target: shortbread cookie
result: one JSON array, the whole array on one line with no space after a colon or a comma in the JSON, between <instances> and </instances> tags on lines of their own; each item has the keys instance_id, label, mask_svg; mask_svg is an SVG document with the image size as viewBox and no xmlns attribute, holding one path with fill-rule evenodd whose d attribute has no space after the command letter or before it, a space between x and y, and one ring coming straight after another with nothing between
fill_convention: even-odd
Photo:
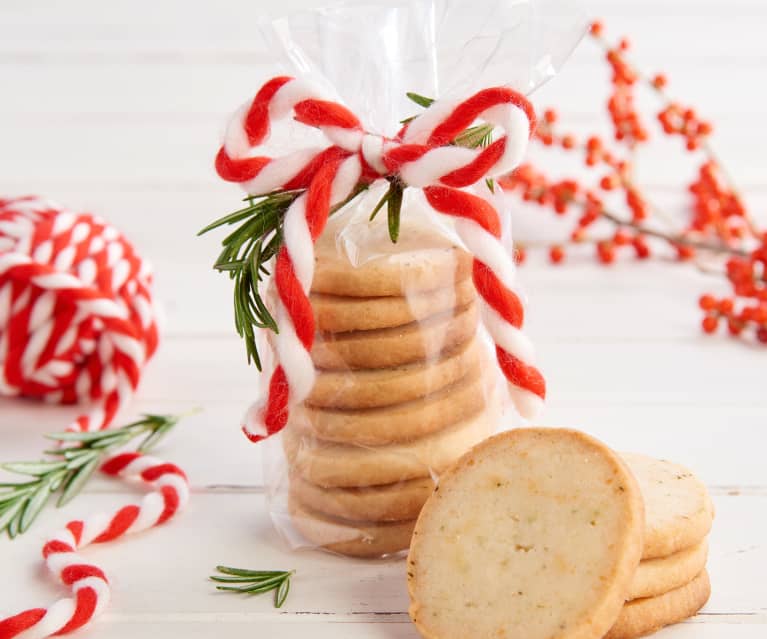
<instances>
[{"instance_id":1,"label":"shortbread cookie","mask_svg":"<svg viewBox=\"0 0 767 639\"><path fill-rule=\"evenodd\" d=\"M469 339L475 334L478 322L477 306L473 303L466 307L431 317L421 322L416 322L392 328L342 333L324 333L316 341L311 354L316 368L336 370L382 368L393 367L439 357L444 352L452 350Z\"/></svg>"},{"instance_id":2,"label":"shortbread cookie","mask_svg":"<svg viewBox=\"0 0 767 639\"><path fill-rule=\"evenodd\" d=\"M436 314L448 311L455 307L464 307L477 297L471 278L467 278L453 286L443 287L432 290L414 293L404 296L362 297L353 297L315 293L311 295L311 303L314 313L317 329L326 332L342 332L388 328L422 320Z\"/></svg>"},{"instance_id":3,"label":"shortbread cookie","mask_svg":"<svg viewBox=\"0 0 767 639\"><path fill-rule=\"evenodd\" d=\"M708 535L713 521L714 513L713 503L705 486L692 472L680 465L637 454L622 454L640 484L644 496L646 515L645 544L642 559L665 557L696 545Z\"/></svg>"},{"instance_id":4,"label":"shortbread cookie","mask_svg":"<svg viewBox=\"0 0 767 639\"><path fill-rule=\"evenodd\" d=\"M387 484L419 478L427 477L433 472L442 472L471 447L492 433L497 426L498 410L495 406L497 400L492 400L492 406L476 416L449 428L410 442L372 448L325 442L305 434L290 424L284 429L283 443L289 464L309 482L325 487L354 487Z\"/></svg>"},{"instance_id":5,"label":"shortbread cookie","mask_svg":"<svg viewBox=\"0 0 767 639\"><path fill-rule=\"evenodd\" d=\"M349 521L324 515L307 507L292 496L289 500L289 507L292 521L297 530L310 542L325 549L345 555L365 558L376 557L401 551L408 548L416 520L397 522L374 523Z\"/></svg>"},{"instance_id":6,"label":"shortbread cookie","mask_svg":"<svg viewBox=\"0 0 767 639\"><path fill-rule=\"evenodd\" d=\"M315 270L311 290L316 293L355 297L399 296L451 286L455 283L464 281L471 276L472 259L469 254L452 243L449 239L438 234L430 227L413 224L403 216L402 231L396 245L391 242L385 227L365 227L365 255L359 255L356 247L346 242L343 237L335 237L332 222L315 244Z\"/></svg>"},{"instance_id":7,"label":"shortbread cookie","mask_svg":"<svg viewBox=\"0 0 767 639\"><path fill-rule=\"evenodd\" d=\"M631 600L641 598L658 596L687 584L704 570L708 555L708 545L706 539L695 546L678 552L668 557L645 560L641 561L631 585L627 599Z\"/></svg>"},{"instance_id":8,"label":"shortbread cookie","mask_svg":"<svg viewBox=\"0 0 767 639\"><path fill-rule=\"evenodd\" d=\"M611 630L606 634L605 639L633 639L650 634L665 626L682 621L693 616L703 607L710 597L710 583L708 574L705 570L691 582L681 587L659 596L636 600L626 603Z\"/></svg>"},{"instance_id":9,"label":"shortbread cookie","mask_svg":"<svg viewBox=\"0 0 767 639\"><path fill-rule=\"evenodd\" d=\"M482 347L476 339L470 339L453 351L446 353L438 360L408 364L391 368L351 371L319 371L312 391L305 403L310 406L343 409L359 409L379 407L410 401L428 395L456 382L466 375L478 372Z\"/></svg>"},{"instance_id":10,"label":"shortbread cookie","mask_svg":"<svg viewBox=\"0 0 767 639\"><path fill-rule=\"evenodd\" d=\"M601 639L617 618L642 553L643 507L639 486L619 456L600 442L577 431L556 429L522 429L503 433L476 446L446 472L418 518L408 558L408 583L411 600L410 615L423 637L431 639L514 639Z\"/></svg>"},{"instance_id":11,"label":"shortbread cookie","mask_svg":"<svg viewBox=\"0 0 767 639\"><path fill-rule=\"evenodd\" d=\"M293 476L290 481L290 491L299 501L317 511L333 516L352 520L377 522L415 520L424 504L434 489L435 483L431 477L427 477L378 486L346 488L324 488L311 483L298 476Z\"/></svg>"},{"instance_id":12,"label":"shortbread cookie","mask_svg":"<svg viewBox=\"0 0 767 639\"><path fill-rule=\"evenodd\" d=\"M294 409L291 419L294 425L308 431L326 441L367 446L379 446L416 439L430 434L476 415L485 407L487 393L491 390L480 370L476 369L459 381L423 398L379 408L344 410L298 406Z\"/></svg>"}]
</instances>

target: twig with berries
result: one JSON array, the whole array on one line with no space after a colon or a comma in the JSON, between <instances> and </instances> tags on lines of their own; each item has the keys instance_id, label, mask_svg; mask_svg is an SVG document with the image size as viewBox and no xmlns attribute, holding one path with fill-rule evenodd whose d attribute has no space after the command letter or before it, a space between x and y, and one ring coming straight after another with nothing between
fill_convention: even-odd
<instances>
[{"instance_id":1,"label":"twig with berries","mask_svg":"<svg viewBox=\"0 0 767 639\"><path fill-rule=\"evenodd\" d=\"M551 180L531 164L523 165L500 181L502 186L519 194L523 200L535 203L575 221L567 240L547 246L550 261L558 265L566 259L566 246L592 245L598 262L612 264L620 251L629 250L640 260L668 255L668 247L676 260L701 265L700 259L714 260L716 272L724 276L732 287L732 297L704 295L699 304L704 309L703 330L711 334L724 322L733 336L753 335L761 342L767 343L767 294L765 278L767 259L767 233L761 231L750 216L732 179L722 166L711 145L712 124L698 117L696 111L672 100L667 92L668 80L664 74L646 75L628 60L629 41L623 37L614 46L605 37L602 22L593 22L590 31L592 39L601 46L611 73L612 90L607 105L614 140L611 144L595 134L580 142L574 134L559 131L557 112L550 108L542 114L534 139L542 145L581 155L588 174L595 176L591 187L576 179ZM686 187L692 198L687 219L681 220L652 203L634 175L632 158L637 149L651 140L649 128L635 106L634 93L639 84L649 88L662 102L656 117L661 131L667 135L681 137L686 151L694 158L703 155L696 179ZM617 208L612 193L621 193L624 211ZM518 261L524 261L525 246L517 246Z\"/></svg>"}]
</instances>

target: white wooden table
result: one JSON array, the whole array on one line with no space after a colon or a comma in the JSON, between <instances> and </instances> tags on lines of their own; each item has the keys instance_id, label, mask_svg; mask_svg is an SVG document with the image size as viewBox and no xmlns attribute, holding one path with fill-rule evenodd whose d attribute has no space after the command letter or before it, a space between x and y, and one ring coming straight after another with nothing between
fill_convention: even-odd
<instances>
[{"instance_id":1,"label":"white wooden table","mask_svg":"<svg viewBox=\"0 0 767 639\"><path fill-rule=\"evenodd\" d=\"M312 3L306 1L189 3L184 0L101 3L94 0L4 0L0 12L0 194L34 192L108 216L153 261L167 318L165 339L131 411L176 412L202 405L157 452L187 469L195 490L188 512L168 526L117 545L87 550L112 576L115 597L108 613L85 634L115 639L149 632L158 637L247 637L416 637L407 617L403 562L355 562L315 552L290 553L277 539L266 516L259 452L238 433L238 419L258 384L232 329L228 283L209 269L217 238L194 239L195 230L236 204L237 191L216 181L210 166L223 117L255 88L266 72L252 54L252 21L257 15ZM717 518L711 540L712 597L701 616L658 635L666 639L763 639L767 634L767 508L765 351L699 335L696 296L711 283L683 268L627 263L603 270L584 261L553 269L535 256L521 274L530 298L530 327L551 392L543 423L581 428L617 447L666 457L689 465L706 480L716 500ZM767 13L761 0L711 0L591 2L593 13L631 34L646 65L667 69L679 93L717 121L717 143L756 211L767 203L763 82L767 48L763 34ZM108 507L129 495L124 486L98 479L65 511L50 510L28 535L13 542L0 540L0 617L61 596L42 569L38 552L45 535L70 518ZM3 399L0 403L0 459L14 460L37 456L44 433L60 428L74 410ZM580 130L597 126L585 82L602 100L605 72L586 42L564 74L541 91L540 103L557 102ZM215 594L206 578L217 563L260 568L298 569L291 594L282 611L273 610L270 597L243 599ZM679 204L675 163L662 149L639 167L655 198L672 207ZM523 216L516 228L531 235L557 232L552 225L540 230L540 217Z\"/></svg>"}]
</instances>

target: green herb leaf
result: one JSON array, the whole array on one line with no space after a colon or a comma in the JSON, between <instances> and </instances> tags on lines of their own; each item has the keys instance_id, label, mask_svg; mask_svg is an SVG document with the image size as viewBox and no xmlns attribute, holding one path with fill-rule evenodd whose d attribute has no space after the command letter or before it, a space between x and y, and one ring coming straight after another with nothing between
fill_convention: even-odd
<instances>
[{"instance_id":1,"label":"green herb leaf","mask_svg":"<svg viewBox=\"0 0 767 639\"><path fill-rule=\"evenodd\" d=\"M284 579L278 588L275 593L275 607L280 609L287 598L290 588L290 577Z\"/></svg>"},{"instance_id":2,"label":"green herb leaf","mask_svg":"<svg viewBox=\"0 0 767 639\"><path fill-rule=\"evenodd\" d=\"M369 221L373 221L379 212L388 201L392 192L389 189L381 198L374 208L369 218Z\"/></svg>"},{"instance_id":3,"label":"green herb leaf","mask_svg":"<svg viewBox=\"0 0 767 639\"><path fill-rule=\"evenodd\" d=\"M103 457L99 455L86 463L75 472L71 474L64 484L63 490L57 502L57 506L61 507L67 504L79 493L98 467Z\"/></svg>"},{"instance_id":4,"label":"green herb leaf","mask_svg":"<svg viewBox=\"0 0 767 639\"><path fill-rule=\"evenodd\" d=\"M492 137L494 129L494 125L488 123L475 126L467 129L456 137L453 142L455 145L468 148L487 147L492 141Z\"/></svg>"},{"instance_id":5,"label":"green herb leaf","mask_svg":"<svg viewBox=\"0 0 767 639\"><path fill-rule=\"evenodd\" d=\"M58 461L54 462L19 462L2 464L2 468L10 472L20 474L35 476L42 476L48 473L63 469L67 466L65 461Z\"/></svg>"},{"instance_id":6,"label":"green herb leaf","mask_svg":"<svg viewBox=\"0 0 767 639\"><path fill-rule=\"evenodd\" d=\"M388 230L391 241L395 243L399 240L401 211L404 187L399 180L392 180L389 192L389 197L387 201Z\"/></svg>"},{"instance_id":7,"label":"green herb leaf","mask_svg":"<svg viewBox=\"0 0 767 639\"><path fill-rule=\"evenodd\" d=\"M418 105L426 108L432 105L435 100L421 95L413 92L407 92L405 96Z\"/></svg>"},{"instance_id":8,"label":"green herb leaf","mask_svg":"<svg viewBox=\"0 0 767 639\"><path fill-rule=\"evenodd\" d=\"M8 530L11 523L22 510L26 503L26 499L20 499L11 503L6 507L0 508L0 532Z\"/></svg>"},{"instance_id":9,"label":"green herb leaf","mask_svg":"<svg viewBox=\"0 0 767 639\"><path fill-rule=\"evenodd\" d=\"M286 571L256 571L223 566L217 566L216 570L223 574L256 579L264 577L271 577L279 575L284 575Z\"/></svg>"},{"instance_id":10,"label":"green herb leaf","mask_svg":"<svg viewBox=\"0 0 767 639\"><path fill-rule=\"evenodd\" d=\"M48 501L51 495L50 488L53 480L49 479L42 482L27 501L19 520L18 532L23 533L27 531L37 516Z\"/></svg>"}]
</instances>

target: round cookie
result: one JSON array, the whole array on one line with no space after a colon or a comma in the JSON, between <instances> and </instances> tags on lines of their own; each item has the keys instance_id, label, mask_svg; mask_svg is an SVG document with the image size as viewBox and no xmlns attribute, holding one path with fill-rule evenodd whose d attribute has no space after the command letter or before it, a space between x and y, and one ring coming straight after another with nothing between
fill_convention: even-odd
<instances>
[{"instance_id":1,"label":"round cookie","mask_svg":"<svg viewBox=\"0 0 767 639\"><path fill-rule=\"evenodd\" d=\"M291 497L289 501L289 509L293 525L311 543L337 553L349 556L365 558L378 557L407 549L410 543L415 520L374 524L367 522L348 521L327 516L313 510Z\"/></svg>"},{"instance_id":2,"label":"round cookie","mask_svg":"<svg viewBox=\"0 0 767 639\"><path fill-rule=\"evenodd\" d=\"M455 383L425 397L384 407L356 410L342 410L296 406L291 417L293 424L326 441L364 446L381 446L423 437L477 414L484 408L487 395L491 389L477 368Z\"/></svg>"},{"instance_id":3,"label":"round cookie","mask_svg":"<svg viewBox=\"0 0 767 639\"><path fill-rule=\"evenodd\" d=\"M390 328L367 331L355 331L344 333L323 334L321 339L316 339L312 353L312 359L317 369L343 370L352 369L387 368L438 357L442 353L448 351L467 341L475 334L478 323L477 306L473 303L465 307L430 317L423 321Z\"/></svg>"},{"instance_id":4,"label":"round cookie","mask_svg":"<svg viewBox=\"0 0 767 639\"><path fill-rule=\"evenodd\" d=\"M430 476L432 471L441 472L474 445L490 435L497 426L498 412L493 398L491 407L470 419L425 437L408 442L372 448L325 442L303 433L290 424L283 431L283 444L289 464L309 482L326 487L354 487L387 484Z\"/></svg>"},{"instance_id":5,"label":"round cookie","mask_svg":"<svg viewBox=\"0 0 767 639\"><path fill-rule=\"evenodd\" d=\"M358 521L369 521L373 522L414 520L435 487L435 481L430 477L419 478L387 485L345 488L324 488L308 482L299 476L291 477L290 490L297 500L315 510L331 516Z\"/></svg>"},{"instance_id":6,"label":"round cookie","mask_svg":"<svg viewBox=\"0 0 767 639\"><path fill-rule=\"evenodd\" d=\"M471 339L452 351L444 354L442 358L432 362L417 362L391 368L350 371L319 371L312 392L305 402L308 406L347 409L373 408L413 400L437 391L457 381L466 375L479 368L481 346L476 339Z\"/></svg>"},{"instance_id":7,"label":"round cookie","mask_svg":"<svg viewBox=\"0 0 767 639\"><path fill-rule=\"evenodd\" d=\"M689 470L677 464L638 454L621 453L624 459L638 480L644 496L646 514L645 545L642 559L649 559L668 556L696 545L708 535L713 521L714 513L713 503L704 484Z\"/></svg>"},{"instance_id":8,"label":"round cookie","mask_svg":"<svg viewBox=\"0 0 767 639\"><path fill-rule=\"evenodd\" d=\"M695 615L705 604L710 596L710 580L705 570L691 582L681 587L659 596L641 599L626 603L614 625L603 639L633 639L650 634L665 626L680 622Z\"/></svg>"},{"instance_id":9,"label":"round cookie","mask_svg":"<svg viewBox=\"0 0 767 639\"><path fill-rule=\"evenodd\" d=\"M468 279L472 269L472 259L469 254L425 224L417 224L403 215L400 238L393 244L384 225L365 225L365 255L358 255L359 247L345 241L343 232L353 227L344 228L336 237L336 221L332 220L315 245L315 270L311 288L311 292L354 297L402 296L443 287Z\"/></svg>"},{"instance_id":10,"label":"round cookie","mask_svg":"<svg viewBox=\"0 0 767 639\"><path fill-rule=\"evenodd\" d=\"M641 561L635 575L628 593L627 600L658 596L687 584L704 570L708 555L708 544L705 540L697 545L685 550L680 551L668 557L645 560Z\"/></svg>"},{"instance_id":11,"label":"round cookie","mask_svg":"<svg viewBox=\"0 0 767 639\"><path fill-rule=\"evenodd\" d=\"M344 332L362 330L370 330L398 326L421 320L436 314L448 311L455 307L465 307L477 297L471 278L467 278L453 286L444 287L403 296L363 297L353 297L314 293L310 298L318 331L328 332Z\"/></svg>"},{"instance_id":12,"label":"round cookie","mask_svg":"<svg viewBox=\"0 0 767 639\"><path fill-rule=\"evenodd\" d=\"M439 486L427 502L418 518L408 558L408 584L411 601L409 614L423 637L430 639L489 639L523 637L527 639L600 639L609 630L621 610L627 590L639 562L642 548L643 506L640 488L620 457L602 443L580 432L560 429L521 429L498 434L473 448L441 477Z\"/></svg>"}]
</instances>

